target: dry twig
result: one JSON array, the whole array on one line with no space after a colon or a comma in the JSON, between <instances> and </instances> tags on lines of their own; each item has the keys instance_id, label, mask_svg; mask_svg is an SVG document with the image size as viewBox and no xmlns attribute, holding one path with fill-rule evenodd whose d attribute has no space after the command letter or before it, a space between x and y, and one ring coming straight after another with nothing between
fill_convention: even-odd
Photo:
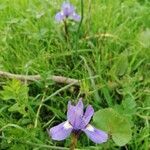
<instances>
[{"instance_id":1,"label":"dry twig","mask_svg":"<svg viewBox=\"0 0 150 150\"><path fill-rule=\"evenodd\" d=\"M3 78L16 79L23 81L27 81L31 82L40 80L42 79L40 75L26 75L14 74L7 72L4 71L0 71L0 78ZM75 85L79 85L79 80L65 77L61 76L60 76L51 75L51 76L47 78L53 81L58 83L71 84L71 83Z\"/></svg>"}]
</instances>

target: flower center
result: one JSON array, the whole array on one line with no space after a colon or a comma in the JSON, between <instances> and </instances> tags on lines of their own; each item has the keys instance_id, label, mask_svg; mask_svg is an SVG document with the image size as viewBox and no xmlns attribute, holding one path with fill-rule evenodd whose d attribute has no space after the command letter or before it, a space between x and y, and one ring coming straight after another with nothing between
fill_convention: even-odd
<instances>
[{"instance_id":1,"label":"flower center","mask_svg":"<svg viewBox=\"0 0 150 150\"><path fill-rule=\"evenodd\" d=\"M86 128L88 130L92 132L94 132L94 129L89 123Z\"/></svg>"},{"instance_id":2,"label":"flower center","mask_svg":"<svg viewBox=\"0 0 150 150\"><path fill-rule=\"evenodd\" d=\"M66 121L63 126L65 129L69 129L72 128L71 123L70 125L69 121Z\"/></svg>"}]
</instances>

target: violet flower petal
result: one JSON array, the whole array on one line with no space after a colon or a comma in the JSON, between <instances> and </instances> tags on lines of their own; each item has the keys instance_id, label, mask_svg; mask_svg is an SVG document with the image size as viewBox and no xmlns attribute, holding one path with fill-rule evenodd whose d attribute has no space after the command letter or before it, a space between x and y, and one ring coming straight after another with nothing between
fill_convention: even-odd
<instances>
[{"instance_id":1,"label":"violet flower petal","mask_svg":"<svg viewBox=\"0 0 150 150\"><path fill-rule=\"evenodd\" d=\"M71 105L71 101L69 101L68 104L67 117L67 118L70 123L74 121L74 118L73 118L75 110L75 106Z\"/></svg>"},{"instance_id":2,"label":"violet flower petal","mask_svg":"<svg viewBox=\"0 0 150 150\"><path fill-rule=\"evenodd\" d=\"M65 16L68 17L75 11L74 6L72 5L68 2L64 2L62 5L62 10Z\"/></svg>"},{"instance_id":3,"label":"violet flower petal","mask_svg":"<svg viewBox=\"0 0 150 150\"><path fill-rule=\"evenodd\" d=\"M82 129L85 128L85 125L86 127L89 123L94 113L94 110L92 106L90 104L86 109L86 110L82 119L83 119L82 122L81 127Z\"/></svg>"},{"instance_id":4,"label":"violet flower petal","mask_svg":"<svg viewBox=\"0 0 150 150\"><path fill-rule=\"evenodd\" d=\"M108 134L106 132L99 130L95 128L91 125L89 124L86 128L81 131L84 131L85 133L89 138L90 139L95 143L102 143L107 141L108 139Z\"/></svg>"},{"instance_id":5,"label":"violet flower petal","mask_svg":"<svg viewBox=\"0 0 150 150\"><path fill-rule=\"evenodd\" d=\"M80 98L76 106L75 106L78 111L80 111L80 113L83 117L83 112L84 106L82 100L82 98Z\"/></svg>"},{"instance_id":6,"label":"violet flower petal","mask_svg":"<svg viewBox=\"0 0 150 150\"><path fill-rule=\"evenodd\" d=\"M83 108L84 108L83 104L82 99L79 99L79 100L76 106L72 106L70 102L68 103L68 107L67 118L68 120L75 130L78 129L80 129L80 126L82 122L83 112Z\"/></svg>"},{"instance_id":7,"label":"violet flower petal","mask_svg":"<svg viewBox=\"0 0 150 150\"><path fill-rule=\"evenodd\" d=\"M63 12L58 12L55 16L55 20L58 22L60 22L65 19L65 16Z\"/></svg>"},{"instance_id":8,"label":"violet flower petal","mask_svg":"<svg viewBox=\"0 0 150 150\"><path fill-rule=\"evenodd\" d=\"M61 141L62 140L66 139L70 134L73 128L68 121L66 121L58 125L53 127L49 130L49 134L53 140Z\"/></svg>"},{"instance_id":9,"label":"violet flower petal","mask_svg":"<svg viewBox=\"0 0 150 150\"><path fill-rule=\"evenodd\" d=\"M81 20L81 16L74 12L73 12L70 17L75 21L79 22Z\"/></svg>"}]
</instances>

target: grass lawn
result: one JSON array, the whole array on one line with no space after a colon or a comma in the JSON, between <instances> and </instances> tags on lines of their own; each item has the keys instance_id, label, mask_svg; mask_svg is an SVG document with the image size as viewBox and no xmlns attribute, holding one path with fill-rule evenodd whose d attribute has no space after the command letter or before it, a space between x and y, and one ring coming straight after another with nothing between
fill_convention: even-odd
<instances>
[{"instance_id":1,"label":"grass lawn","mask_svg":"<svg viewBox=\"0 0 150 150\"><path fill-rule=\"evenodd\" d=\"M60 10L63 0L0 0L0 150L46 150L50 149L63 150L70 148L71 136L65 140L57 142L51 139L48 134L47 130L52 127L66 120L67 105L69 100L75 104L81 96L85 106L92 105L95 111L111 108L120 115L120 118L125 118L128 122L132 131L132 137L123 145L119 145L110 137L106 143L96 144L89 140L85 134L81 134L77 143L77 149L88 150L146 150L150 149L150 78L150 0L84 0L82 5L80 0L69 0L76 8L76 12L84 18L79 22L75 22L67 19L67 32L64 28L64 22L58 23L55 19L55 14ZM121 125L117 127L122 131L121 138L126 134L126 130ZM18 78L14 75L25 75ZM92 119L90 124L96 124ZM38 75L38 79L34 80L37 77L33 75ZM108 117L111 123L111 118ZM118 120L116 118L116 125ZM34 79L29 81L33 77Z\"/></svg>"}]
</instances>

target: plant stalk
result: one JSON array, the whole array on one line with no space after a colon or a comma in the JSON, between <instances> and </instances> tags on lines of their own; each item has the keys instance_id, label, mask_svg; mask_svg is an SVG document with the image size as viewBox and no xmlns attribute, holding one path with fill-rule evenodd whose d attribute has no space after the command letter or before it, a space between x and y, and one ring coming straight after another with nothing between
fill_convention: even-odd
<instances>
[{"instance_id":1,"label":"plant stalk","mask_svg":"<svg viewBox=\"0 0 150 150\"><path fill-rule=\"evenodd\" d=\"M69 35L68 30L68 26L66 20L64 20L64 26L65 38L68 43Z\"/></svg>"},{"instance_id":2,"label":"plant stalk","mask_svg":"<svg viewBox=\"0 0 150 150\"><path fill-rule=\"evenodd\" d=\"M77 144L78 134L76 133L72 133L72 138L70 146L70 150L75 150L75 148Z\"/></svg>"}]
</instances>

